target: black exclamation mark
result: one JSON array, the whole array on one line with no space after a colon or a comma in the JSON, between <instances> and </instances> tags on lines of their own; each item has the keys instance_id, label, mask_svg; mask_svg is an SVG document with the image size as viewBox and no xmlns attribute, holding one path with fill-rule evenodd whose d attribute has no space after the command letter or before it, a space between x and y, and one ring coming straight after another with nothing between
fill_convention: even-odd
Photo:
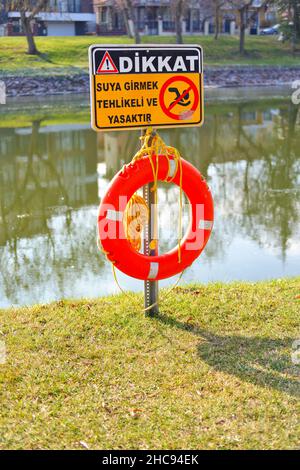
<instances>
[{"instance_id":1,"label":"black exclamation mark","mask_svg":"<svg viewBox=\"0 0 300 470\"><path fill-rule=\"evenodd\" d=\"M109 62L108 58L106 58L106 62L107 70L109 70Z\"/></svg>"}]
</instances>

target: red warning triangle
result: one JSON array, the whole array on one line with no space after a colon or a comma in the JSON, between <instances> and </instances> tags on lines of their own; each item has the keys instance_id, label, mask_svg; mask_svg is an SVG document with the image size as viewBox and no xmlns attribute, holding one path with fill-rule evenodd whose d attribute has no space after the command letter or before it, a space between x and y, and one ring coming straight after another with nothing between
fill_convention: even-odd
<instances>
[{"instance_id":1,"label":"red warning triangle","mask_svg":"<svg viewBox=\"0 0 300 470\"><path fill-rule=\"evenodd\" d=\"M98 68L96 73L119 73L119 72L117 68L108 51L106 51Z\"/></svg>"}]
</instances>

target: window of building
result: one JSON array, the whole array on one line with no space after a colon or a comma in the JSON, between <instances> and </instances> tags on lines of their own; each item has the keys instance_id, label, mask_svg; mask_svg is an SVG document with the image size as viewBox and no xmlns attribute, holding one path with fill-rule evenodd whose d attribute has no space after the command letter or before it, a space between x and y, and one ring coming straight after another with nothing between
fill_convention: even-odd
<instances>
[{"instance_id":1,"label":"window of building","mask_svg":"<svg viewBox=\"0 0 300 470\"><path fill-rule=\"evenodd\" d=\"M106 23L107 21L107 7L102 7L101 10L101 16L100 14L101 21L102 23Z\"/></svg>"},{"instance_id":2,"label":"window of building","mask_svg":"<svg viewBox=\"0 0 300 470\"><path fill-rule=\"evenodd\" d=\"M57 11L61 13L80 13L81 11L81 1L79 0L60 0L56 1L54 0L50 0L50 6L53 11Z\"/></svg>"},{"instance_id":3,"label":"window of building","mask_svg":"<svg viewBox=\"0 0 300 470\"><path fill-rule=\"evenodd\" d=\"M68 11L72 13L80 13L81 11L81 4L80 0L68 0Z\"/></svg>"},{"instance_id":4,"label":"window of building","mask_svg":"<svg viewBox=\"0 0 300 470\"><path fill-rule=\"evenodd\" d=\"M21 20L19 19L13 19L12 22L13 27L12 30L14 34L18 34L22 33L22 29Z\"/></svg>"}]
</instances>

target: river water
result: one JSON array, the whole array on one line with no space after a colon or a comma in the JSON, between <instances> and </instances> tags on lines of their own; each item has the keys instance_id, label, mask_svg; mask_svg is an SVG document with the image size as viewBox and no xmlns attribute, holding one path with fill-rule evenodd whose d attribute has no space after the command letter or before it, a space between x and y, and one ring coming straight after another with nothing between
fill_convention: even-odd
<instances>
[{"instance_id":1,"label":"river water","mask_svg":"<svg viewBox=\"0 0 300 470\"><path fill-rule=\"evenodd\" d=\"M50 102L19 100L0 107L0 307L44 303L63 298L95 297L117 292L110 265L98 251L96 245L96 228L97 208L111 178L132 156L138 148L139 133L135 131L97 134L90 129L88 104L86 96L67 99L54 99ZM204 252L189 270L184 273L182 283L242 280L252 281L300 275L300 107L292 104L287 90L248 90L218 90L207 93L205 124L200 128L162 130L160 133L167 143L180 149L182 155L201 171L211 188L215 203L215 226L210 240ZM178 215L178 189L170 185L161 185L159 191L160 209L160 250L164 251L176 245L176 235ZM143 290L143 283L120 274L119 281L125 289ZM174 279L159 283L163 286L173 283Z\"/></svg>"}]
</instances>

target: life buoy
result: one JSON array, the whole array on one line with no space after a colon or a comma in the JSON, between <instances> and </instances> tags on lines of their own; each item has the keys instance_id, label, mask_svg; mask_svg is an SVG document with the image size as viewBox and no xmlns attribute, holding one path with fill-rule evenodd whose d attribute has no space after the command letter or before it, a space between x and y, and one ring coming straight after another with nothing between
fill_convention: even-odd
<instances>
[{"instance_id":1,"label":"life buoy","mask_svg":"<svg viewBox=\"0 0 300 470\"><path fill-rule=\"evenodd\" d=\"M186 160L182 159L182 189L185 193L190 203L190 222L186 233L181 242L181 259L179 263L177 247L162 255L150 257L139 252L132 248L126 237L123 222L124 213L127 203L136 191L143 186L153 181L153 173L149 157L144 157L126 165L112 180L100 204L98 216L98 232L101 245L109 260L122 272L132 277L143 280L161 280L178 274L191 265L203 250L209 238L213 224L213 201L211 193L204 179L198 170ZM173 158L159 155L159 161L157 179L161 181L171 180L176 185L180 186L180 171Z\"/></svg>"}]
</instances>

